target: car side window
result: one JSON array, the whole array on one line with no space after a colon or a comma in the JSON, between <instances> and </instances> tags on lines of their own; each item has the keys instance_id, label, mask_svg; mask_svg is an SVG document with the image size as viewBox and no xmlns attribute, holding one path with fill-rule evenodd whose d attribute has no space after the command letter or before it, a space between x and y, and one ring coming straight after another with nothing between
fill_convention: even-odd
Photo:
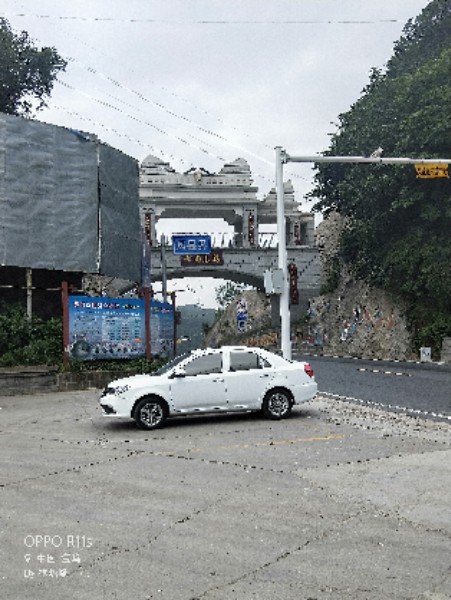
<instances>
[{"instance_id":1,"label":"car side window","mask_svg":"<svg viewBox=\"0 0 451 600\"><path fill-rule=\"evenodd\" d=\"M212 353L204 355L193 360L185 365L185 371L187 376L192 376L204 374L218 373L222 372L222 353Z\"/></svg>"},{"instance_id":2,"label":"car side window","mask_svg":"<svg viewBox=\"0 0 451 600\"><path fill-rule=\"evenodd\" d=\"M259 357L261 368L271 368L272 366L270 362L265 358L261 357Z\"/></svg>"},{"instance_id":3,"label":"car side window","mask_svg":"<svg viewBox=\"0 0 451 600\"><path fill-rule=\"evenodd\" d=\"M260 369L267 366L263 361L256 353L252 352L230 352L230 371L244 371L256 369Z\"/></svg>"}]
</instances>

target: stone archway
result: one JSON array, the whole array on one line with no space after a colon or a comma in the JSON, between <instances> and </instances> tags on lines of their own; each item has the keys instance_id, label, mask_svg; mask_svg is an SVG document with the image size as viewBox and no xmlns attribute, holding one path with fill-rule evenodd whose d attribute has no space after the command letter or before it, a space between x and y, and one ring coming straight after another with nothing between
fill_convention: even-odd
<instances>
[{"instance_id":1,"label":"stone archway","mask_svg":"<svg viewBox=\"0 0 451 600\"><path fill-rule=\"evenodd\" d=\"M140 184L140 201L141 219L147 240L153 246L158 245L156 226L161 219L188 218L220 218L234 228L234 246L246 248L254 248L260 246L259 225L275 225L277 217L276 196L275 190L271 190L262 201L257 198L258 187L254 186L249 165L244 159L240 158L224 165L218 173L210 173L203 169L192 169L182 174L175 171L169 164L153 156L148 156L141 165ZM314 246L314 216L310 213L301 212L295 200L292 183L288 181L284 185L287 246Z\"/></svg>"},{"instance_id":2,"label":"stone archway","mask_svg":"<svg viewBox=\"0 0 451 600\"><path fill-rule=\"evenodd\" d=\"M204 169L194 168L184 173L177 173L170 164L154 156L148 156L141 165L140 202L141 220L146 239L151 248L153 281L157 281L163 277L160 242L157 238L157 225L166 219L191 218L220 218L232 227L234 232L232 242L214 247L221 255L221 262L211 263L199 261L194 268L181 264L180 257L174 257L169 246L165 250L167 278L206 277L219 278L249 285L259 290L264 290L263 278L265 270L278 268L277 241L273 236L270 242L260 232L260 225L275 225L277 220L277 202L275 190L271 190L261 201L257 197L258 188L254 186L249 165L244 159L240 158L224 165L218 173L210 173ZM318 291L319 283L319 262L314 236L314 215L300 211L299 206L295 201L293 185L289 181L284 184L286 227L286 241L288 262L296 264L298 285L301 290L301 304ZM295 318L300 309L293 305L291 313ZM277 297L272 301L277 304Z\"/></svg>"}]
</instances>

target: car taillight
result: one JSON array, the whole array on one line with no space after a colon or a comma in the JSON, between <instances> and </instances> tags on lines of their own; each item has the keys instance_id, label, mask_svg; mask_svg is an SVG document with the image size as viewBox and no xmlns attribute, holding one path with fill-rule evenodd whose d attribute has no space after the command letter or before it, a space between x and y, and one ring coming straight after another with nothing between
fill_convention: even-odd
<instances>
[{"instance_id":1,"label":"car taillight","mask_svg":"<svg viewBox=\"0 0 451 600\"><path fill-rule=\"evenodd\" d=\"M313 369L309 363L305 363L304 366L304 370L306 374L310 377L312 377L314 376L314 372Z\"/></svg>"}]
</instances>

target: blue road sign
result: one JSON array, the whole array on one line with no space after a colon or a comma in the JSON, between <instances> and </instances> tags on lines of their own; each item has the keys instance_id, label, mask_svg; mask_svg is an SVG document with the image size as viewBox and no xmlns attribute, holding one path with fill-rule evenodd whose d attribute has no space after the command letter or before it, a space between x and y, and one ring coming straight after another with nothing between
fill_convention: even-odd
<instances>
[{"instance_id":1,"label":"blue road sign","mask_svg":"<svg viewBox=\"0 0 451 600\"><path fill-rule=\"evenodd\" d=\"M209 255L211 252L211 237L208 235L173 235L172 237L173 255Z\"/></svg>"}]
</instances>

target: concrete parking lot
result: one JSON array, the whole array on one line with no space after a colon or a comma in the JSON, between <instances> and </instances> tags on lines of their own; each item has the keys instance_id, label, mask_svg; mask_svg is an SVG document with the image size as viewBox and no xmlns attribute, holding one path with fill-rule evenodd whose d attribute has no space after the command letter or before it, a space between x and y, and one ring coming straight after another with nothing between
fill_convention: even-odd
<instances>
[{"instance_id":1,"label":"concrete parking lot","mask_svg":"<svg viewBox=\"0 0 451 600\"><path fill-rule=\"evenodd\" d=\"M165 428L152 433L138 430L132 422L104 420L97 405L98 390L85 392L53 393L30 396L0 397L1 499L0 587L2 600L104 599L229 600L271 599L442 600L451 598L451 425L397 415L321 397L296 410L291 419L276 423L251 414L173 420Z\"/></svg>"}]
</instances>

